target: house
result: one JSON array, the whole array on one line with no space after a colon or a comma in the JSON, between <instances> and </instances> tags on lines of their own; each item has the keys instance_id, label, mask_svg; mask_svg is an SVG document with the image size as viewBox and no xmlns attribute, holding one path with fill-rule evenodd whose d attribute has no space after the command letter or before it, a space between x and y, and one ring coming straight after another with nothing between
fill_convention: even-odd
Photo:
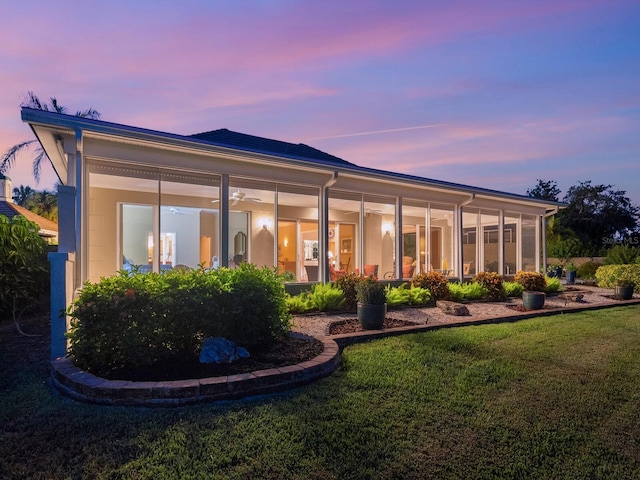
<instances>
[{"instance_id":1,"label":"house","mask_svg":"<svg viewBox=\"0 0 640 480\"><path fill-rule=\"evenodd\" d=\"M37 224L39 228L39 235L48 243L56 243L58 238L58 225L54 222L35 213L19 205L15 204L12 197L12 186L10 178L0 174L0 215L4 215L11 219L16 215L20 215Z\"/></svg>"},{"instance_id":2,"label":"house","mask_svg":"<svg viewBox=\"0 0 640 480\"><path fill-rule=\"evenodd\" d=\"M451 278L467 279L479 271L492 271L511 276L518 270L540 270L545 257L544 218L557 211L559 204L524 196L359 166L302 144L294 144L233 132L225 129L185 136L37 110L22 108L22 119L30 125L59 176L59 252L51 255L53 284L62 286L52 299L52 313L62 310L85 281L95 281L127 268L158 272L178 266L233 266L240 262L279 268L297 282L328 281L341 273L376 269L379 278L402 279L436 269ZM52 320L52 355L65 355L64 320Z\"/></svg>"}]
</instances>

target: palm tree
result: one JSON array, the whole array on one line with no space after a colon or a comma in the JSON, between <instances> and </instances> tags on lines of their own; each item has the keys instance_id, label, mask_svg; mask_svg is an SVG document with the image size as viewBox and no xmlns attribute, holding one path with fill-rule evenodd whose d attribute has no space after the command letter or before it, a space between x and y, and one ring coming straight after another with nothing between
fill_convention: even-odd
<instances>
[{"instance_id":1,"label":"palm tree","mask_svg":"<svg viewBox=\"0 0 640 480\"><path fill-rule=\"evenodd\" d=\"M30 186L19 185L21 186L13 188L13 196L12 194L13 199L17 205L25 207L30 198L35 192Z\"/></svg>"},{"instance_id":2,"label":"palm tree","mask_svg":"<svg viewBox=\"0 0 640 480\"><path fill-rule=\"evenodd\" d=\"M0 174L3 174L15 164L16 157L19 152L33 148L33 175L36 183L39 183L40 175L41 163L46 154L38 142L34 139L16 144L4 153L0 159ZM41 102L39 98L31 91L29 91L26 99L22 102L21 107L25 107L39 110L55 112L61 114L67 114L67 108L58 104L56 97L51 97L49 104ZM83 111L77 111L74 115L82 118L99 119L101 115L97 110L90 108Z\"/></svg>"},{"instance_id":3,"label":"palm tree","mask_svg":"<svg viewBox=\"0 0 640 480\"><path fill-rule=\"evenodd\" d=\"M46 190L34 191L24 208L26 208L43 217L53 221L58 221L57 193Z\"/></svg>"}]
</instances>

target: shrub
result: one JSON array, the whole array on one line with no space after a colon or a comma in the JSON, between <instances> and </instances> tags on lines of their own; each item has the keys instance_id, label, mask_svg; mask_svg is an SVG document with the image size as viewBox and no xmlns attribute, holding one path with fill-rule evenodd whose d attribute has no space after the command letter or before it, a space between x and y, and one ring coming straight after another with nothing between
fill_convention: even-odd
<instances>
[{"instance_id":1,"label":"shrub","mask_svg":"<svg viewBox=\"0 0 640 480\"><path fill-rule=\"evenodd\" d=\"M521 297L524 287L520 283L514 282L506 281L502 283L504 292L507 297Z\"/></svg>"},{"instance_id":2,"label":"shrub","mask_svg":"<svg viewBox=\"0 0 640 480\"><path fill-rule=\"evenodd\" d=\"M596 278L600 287L607 288L613 288L621 281L629 281L635 283L634 291L640 294L640 264L635 264L631 265L606 265L599 267L596 273Z\"/></svg>"},{"instance_id":3,"label":"shrub","mask_svg":"<svg viewBox=\"0 0 640 480\"><path fill-rule=\"evenodd\" d=\"M12 316L15 321L20 311L32 306L43 297L48 297L49 289L49 264L47 260L47 249L46 244L39 235L39 227L34 223L19 215L14 216L10 221L6 215L0 215L0 315Z\"/></svg>"},{"instance_id":4,"label":"shrub","mask_svg":"<svg viewBox=\"0 0 640 480\"><path fill-rule=\"evenodd\" d=\"M486 298L490 301L498 301L503 299L503 292L502 285L504 280L501 274L493 272L480 272L475 276L473 277L472 282L479 284L487 290Z\"/></svg>"},{"instance_id":5,"label":"shrub","mask_svg":"<svg viewBox=\"0 0 640 480\"><path fill-rule=\"evenodd\" d=\"M595 278L595 274L597 270L602 264L598 262L589 261L582 264L578 267L576 276L583 279L591 279Z\"/></svg>"},{"instance_id":6,"label":"shrub","mask_svg":"<svg viewBox=\"0 0 640 480\"><path fill-rule=\"evenodd\" d=\"M343 291L339 288L330 283L325 284L317 283L312 286L312 290L310 296L315 308L320 311L333 311L341 309L345 302L345 297Z\"/></svg>"},{"instance_id":7,"label":"shrub","mask_svg":"<svg viewBox=\"0 0 640 480\"><path fill-rule=\"evenodd\" d=\"M450 293L448 285L449 283L446 277L442 273L432 271L419 274L413 278L411 283L414 287L418 287L429 290L430 293L433 300L446 300L450 299Z\"/></svg>"},{"instance_id":8,"label":"shrub","mask_svg":"<svg viewBox=\"0 0 640 480\"><path fill-rule=\"evenodd\" d=\"M384 304L386 301L386 294L384 286L372 277L365 277L357 283L356 287L357 297L357 302L365 304L378 305Z\"/></svg>"},{"instance_id":9,"label":"shrub","mask_svg":"<svg viewBox=\"0 0 640 480\"><path fill-rule=\"evenodd\" d=\"M352 272L336 279L335 285L342 290L345 300L343 307L347 310L355 310L357 301L356 285L364 278Z\"/></svg>"},{"instance_id":10,"label":"shrub","mask_svg":"<svg viewBox=\"0 0 640 480\"><path fill-rule=\"evenodd\" d=\"M94 373L103 374L115 368L148 365L186 355L197 355L203 338L221 336L247 347L266 345L289 331L290 316L283 284L275 270L266 268L258 269L250 264L243 264L234 270L223 268L214 271L194 270L187 272L169 272L161 274L123 272L94 284L86 283L67 313L71 316L70 353L78 366Z\"/></svg>"},{"instance_id":11,"label":"shrub","mask_svg":"<svg viewBox=\"0 0 640 480\"><path fill-rule=\"evenodd\" d=\"M488 294L487 288L478 283L470 282L462 284L455 282L448 285L451 294L451 298L455 301L472 300L479 300L486 297Z\"/></svg>"},{"instance_id":12,"label":"shrub","mask_svg":"<svg viewBox=\"0 0 640 480\"><path fill-rule=\"evenodd\" d=\"M409 285L405 283L397 287L392 287L389 285L385 288L386 302L389 307L396 307L400 306L409 305L411 297L409 291L408 286Z\"/></svg>"},{"instance_id":13,"label":"shrub","mask_svg":"<svg viewBox=\"0 0 640 480\"><path fill-rule=\"evenodd\" d=\"M554 293L558 292L561 288L561 283L559 278L555 278L547 277L545 279L546 285L545 289L545 293Z\"/></svg>"},{"instance_id":14,"label":"shrub","mask_svg":"<svg viewBox=\"0 0 640 480\"><path fill-rule=\"evenodd\" d=\"M524 290L537 291L544 292L546 288L546 279L544 275L540 273L536 272L532 272L518 271L514 277L514 281L522 285Z\"/></svg>"},{"instance_id":15,"label":"shrub","mask_svg":"<svg viewBox=\"0 0 640 480\"><path fill-rule=\"evenodd\" d=\"M454 301L458 302L464 300L464 298L463 285L458 282L449 282L448 286L450 293L450 298Z\"/></svg>"},{"instance_id":16,"label":"shrub","mask_svg":"<svg viewBox=\"0 0 640 480\"><path fill-rule=\"evenodd\" d=\"M636 247L632 247L628 245L615 245L608 251L604 261L604 265L611 265L634 264L640 256L640 249Z\"/></svg>"},{"instance_id":17,"label":"shrub","mask_svg":"<svg viewBox=\"0 0 640 480\"><path fill-rule=\"evenodd\" d=\"M483 285L479 283L470 282L462 285L463 295L464 300L479 300L485 298L489 295L489 290Z\"/></svg>"},{"instance_id":18,"label":"shrub","mask_svg":"<svg viewBox=\"0 0 640 480\"><path fill-rule=\"evenodd\" d=\"M310 292L303 292L298 295L294 296L289 296L286 301L289 313L293 314L306 313L313 311L316 307L313 299Z\"/></svg>"},{"instance_id":19,"label":"shrub","mask_svg":"<svg viewBox=\"0 0 640 480\"><path fill-rule=\"evenodd\" d=\"M409 301L410 305L427 305L431 303L431 295L429 290L420 287L410 286L408 290L409 294Z\"/></svg>"}]
</instances>

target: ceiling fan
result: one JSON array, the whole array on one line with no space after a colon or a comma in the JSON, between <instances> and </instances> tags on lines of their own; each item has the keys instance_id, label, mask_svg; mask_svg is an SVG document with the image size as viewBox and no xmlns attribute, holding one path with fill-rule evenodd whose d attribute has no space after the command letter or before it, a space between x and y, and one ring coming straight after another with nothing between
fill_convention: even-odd
<instances>
[{"instance_id":1,"label":"ceiling fan","mask_svg":"<svg viewBox=\"0 0 640 480\"><path fill-rule=\"evenodd\" d=\"M234 192L230 195L229 199L231 203L231 206L236 206L239 202L260 203L262 199L255 197L248 197L246 193L238 189L238 190ZM215 200L212 200L212 203L218 203L219 199Z\"/></svg>"},{"instance_id":2,"label":"ceiling fan","mask_svg":"<svg viewBox=\"0 0 640 480\"><path fill-rule=\"evenodd\" d=\"M194 213L195 212L181 210L180 208L176 207L170 207L167 209L170 214L177 215L186 215L184 214L190 215Z\"/></svg>"}]
</instances>

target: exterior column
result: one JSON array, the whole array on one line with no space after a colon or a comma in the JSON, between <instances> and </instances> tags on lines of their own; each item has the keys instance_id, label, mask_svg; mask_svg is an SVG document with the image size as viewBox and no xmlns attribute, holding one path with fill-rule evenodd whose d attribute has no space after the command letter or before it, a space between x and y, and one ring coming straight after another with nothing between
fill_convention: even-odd
<instances>
[{"instance_id":1,"label":"exterior column","mask_svg":"<svg viewBox=\"0 0 640 480\"><path fill-rule=\"evenodd\" d=\"M221 182L219 191L220 223L220 256L219 265L226 267L229 265L228 259L229 255L229 247L228 243L229 239L229 177L226 173L221 176ZM277 218L276 220L276 229L277 227Z\"/></svg>"},{"instance_id":2,"label":"exterior column","mask_svg":"<svg viewBox=\"0 0 640 480\"><path fill-rule=\"evenodd\" d=\"M65 335L69 327L69 321L65 313L67 308L72 302L76 286L76 266L75 205L76 189L72 186L58 185L59 227L59 242L58 251L49 253L48 258L51 266L50 279L50 290L51 300L50 304L51 360L65 356L67 352L67 340Z\"/></svg>"},{"instance_id":3,"label":"exterior column","mask_svg":"<svg viewBox=\"0 0 640 480\"><path fill-rule=\"evenodd\" d=\"M51 340L51 359L54 360L57 358L66 356L68 343L65 334L69 328L69 319L65 313L67 308L71 303L73 299L74 289L75 254L67 252L52 252L47 255L50 262L51 272L51 284L50 291L51 299L50 303L51 307L51 320L50 324Z\"/></svg>"},{"instance_id":4,"label":"exterior column","mask_svg":"<svg viewBox=\"0 0 640 480\"><path fill-rule=\"evenodd\" d=\"M396 197L395 214L395 236L396 240L395 244L396 270L396 279L403 279L403 267L402 263L404 254L403 249L402 222L402 197ZM416 247L418 264L420 262L419 255L419 245L417 242Z\"/></svg>"}]
</instances>

